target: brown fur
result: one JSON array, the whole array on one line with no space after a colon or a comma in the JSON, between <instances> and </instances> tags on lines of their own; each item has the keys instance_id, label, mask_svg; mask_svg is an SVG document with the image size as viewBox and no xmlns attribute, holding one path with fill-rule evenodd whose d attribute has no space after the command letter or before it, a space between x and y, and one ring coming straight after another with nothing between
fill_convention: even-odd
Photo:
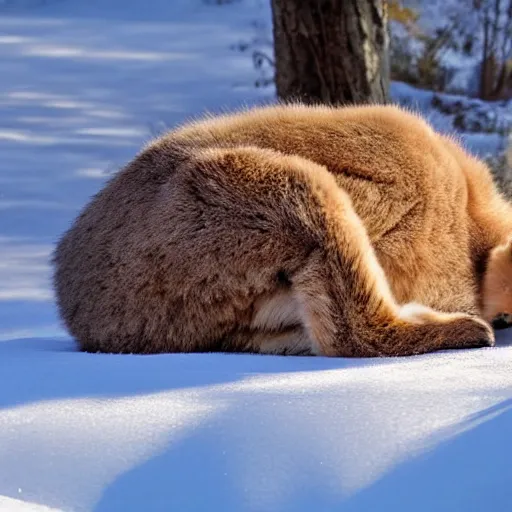
<instances>
[{"instance_id":1,"label":"brown fur","mask_svg":"<svg viewBox=\"0 0 512 512\"><path fill-rule=\"evenodd\" d=\"M83 350L113 352L241 351L339 356L369 356L417 354L440 349L493 345L493 334L487 321L504 306L511 307L512 264L507 269L497 305L490 310L488 304L496 302L496 283L485 287L498 246L505 244L512 231L512 208L497 191L484 164L465 153L455 141L435 133L423 119L392 106L330 108L296 105L263 108L193 123L176 130L151 143L96 196L59 243L55 256L57 297L63 319Z\"/></svg>"}]
</instances>

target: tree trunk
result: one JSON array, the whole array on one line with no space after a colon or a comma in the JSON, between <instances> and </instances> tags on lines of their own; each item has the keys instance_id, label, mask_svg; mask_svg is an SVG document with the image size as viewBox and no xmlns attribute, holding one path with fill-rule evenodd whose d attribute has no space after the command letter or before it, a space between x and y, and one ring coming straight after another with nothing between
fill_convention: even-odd
<instances>
[{"instance_id":1,"label":"tree trunk","mask_svg":"<svg viewBox=\"0 0 512 512\"><path fill-rule=\"evenodd\" d=\"M387 16L386 0L272 0L277 95L284 100L298 99L308 103L384 103L388 100L389 77Z\"/></svg>"}]
</instances>

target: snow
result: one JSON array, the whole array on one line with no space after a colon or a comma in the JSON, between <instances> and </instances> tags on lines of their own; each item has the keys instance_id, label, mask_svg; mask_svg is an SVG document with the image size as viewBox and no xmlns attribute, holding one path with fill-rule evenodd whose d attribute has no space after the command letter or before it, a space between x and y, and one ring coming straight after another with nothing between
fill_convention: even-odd
<instances>
[{"instance_id":1,"label":"snow","mask_svg":"<svg viewBox=\"0 0 512 512\"><path fill-rule=\"evenodd\" d=\"M512 500L509 433L512 426L512 346L393 360L356 360L211 354L144 356L77 354L71 342L51 339L27 339L0 343L0 370L9 392L0 393L0 494L64 510L212 510L334 510L410 510L425 511L482 510L506 511Z\"/></svg>"},{"instance_id":2,"label":"snow","mask_svg":"<svg viewBox=\"0 0 512 512\"><path fill-rule=\"evenodd\" d=\"M512 500L511 450L508 435L512 430L512 335L502 331L497 348L443 353L404 359L359 360L214 354L141 356L80 354L58 322L51 289L48 260L56 239L109 174L126 162L151 135L201 113L272 100L273 88L253 88L257 75L247 54L229 49L253 36L255 19L268 16L267 2L255 0L212 5L199 0L66 0L41 3L27 0L0 8L0 50L2 69L0 84L0 490L0 511L112 511L116 510L331 511L509 511ZM397 88L419 105L425 96L396 83Z\"/></svg>"}]
</instances>

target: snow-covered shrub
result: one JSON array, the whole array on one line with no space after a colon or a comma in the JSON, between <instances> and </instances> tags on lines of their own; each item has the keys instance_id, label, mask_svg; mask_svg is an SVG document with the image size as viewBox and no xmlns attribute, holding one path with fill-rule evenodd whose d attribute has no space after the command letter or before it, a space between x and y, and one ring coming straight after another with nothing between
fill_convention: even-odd
<instances>
[{"instance_id":1,"label":"snow-covered shrub","mask_svg":"<svg viewBox=\"0 0 512 512\"><path fill-rule=\"evenodd\" d=\"M446 53L459 49L454 41L455 28L457 24L453 10L434 2L428 6L418 2L402 0L390 2L389 7L390 49L391 75L394 80L403 81L424 88L439 91L444 91L454 75L453 69L444 62ZM433 16L436 20L434 24L430 22ZM442 11L442 17L438 16Z\"/></svg>"},{"instance_id":2,"label":"snow-covered shrub","mask_svg":"<svg viewBox=\"0 0 512 512\"><path fill-rule=\"evenodd\" d=\"M512 102L487 102L476 99L470 99L463 96L457 96L445 94L435 94L432 99L432 107L438 111L451 117L453 126L458 131L465 132L496 133L505 135L512 130Z\"/></svg>"},{"instance_id":3,"label":"snow-covered shrub","mask_svg":"<svg viewBox=\"0 0 512 512\"><path fill-rule=\"evenodd\" d=\"M506 99L512 97L512 0L433 0L425 3L420 0L397 0L389 3L391 41L390 50L392 76L396 79L429 89L480 97L484 99Z\"/></svg>"}]
</instances>

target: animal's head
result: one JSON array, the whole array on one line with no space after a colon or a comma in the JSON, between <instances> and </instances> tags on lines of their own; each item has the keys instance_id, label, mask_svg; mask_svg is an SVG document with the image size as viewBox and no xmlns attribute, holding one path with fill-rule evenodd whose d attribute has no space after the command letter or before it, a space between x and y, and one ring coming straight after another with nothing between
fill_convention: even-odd
<instances>
[{"instance_id":1,"label":"animal's head","mask_svg":"<svg viewBox=\"0 0 512 512\"><path fill-rule=\"evenodd\" d=\"M503 328L512 326L512 238L507 244L496 247L491 251L483 281L482 295L483 315L487 321L492 323L495 328Z\"/></svg>"}]
</instances>

